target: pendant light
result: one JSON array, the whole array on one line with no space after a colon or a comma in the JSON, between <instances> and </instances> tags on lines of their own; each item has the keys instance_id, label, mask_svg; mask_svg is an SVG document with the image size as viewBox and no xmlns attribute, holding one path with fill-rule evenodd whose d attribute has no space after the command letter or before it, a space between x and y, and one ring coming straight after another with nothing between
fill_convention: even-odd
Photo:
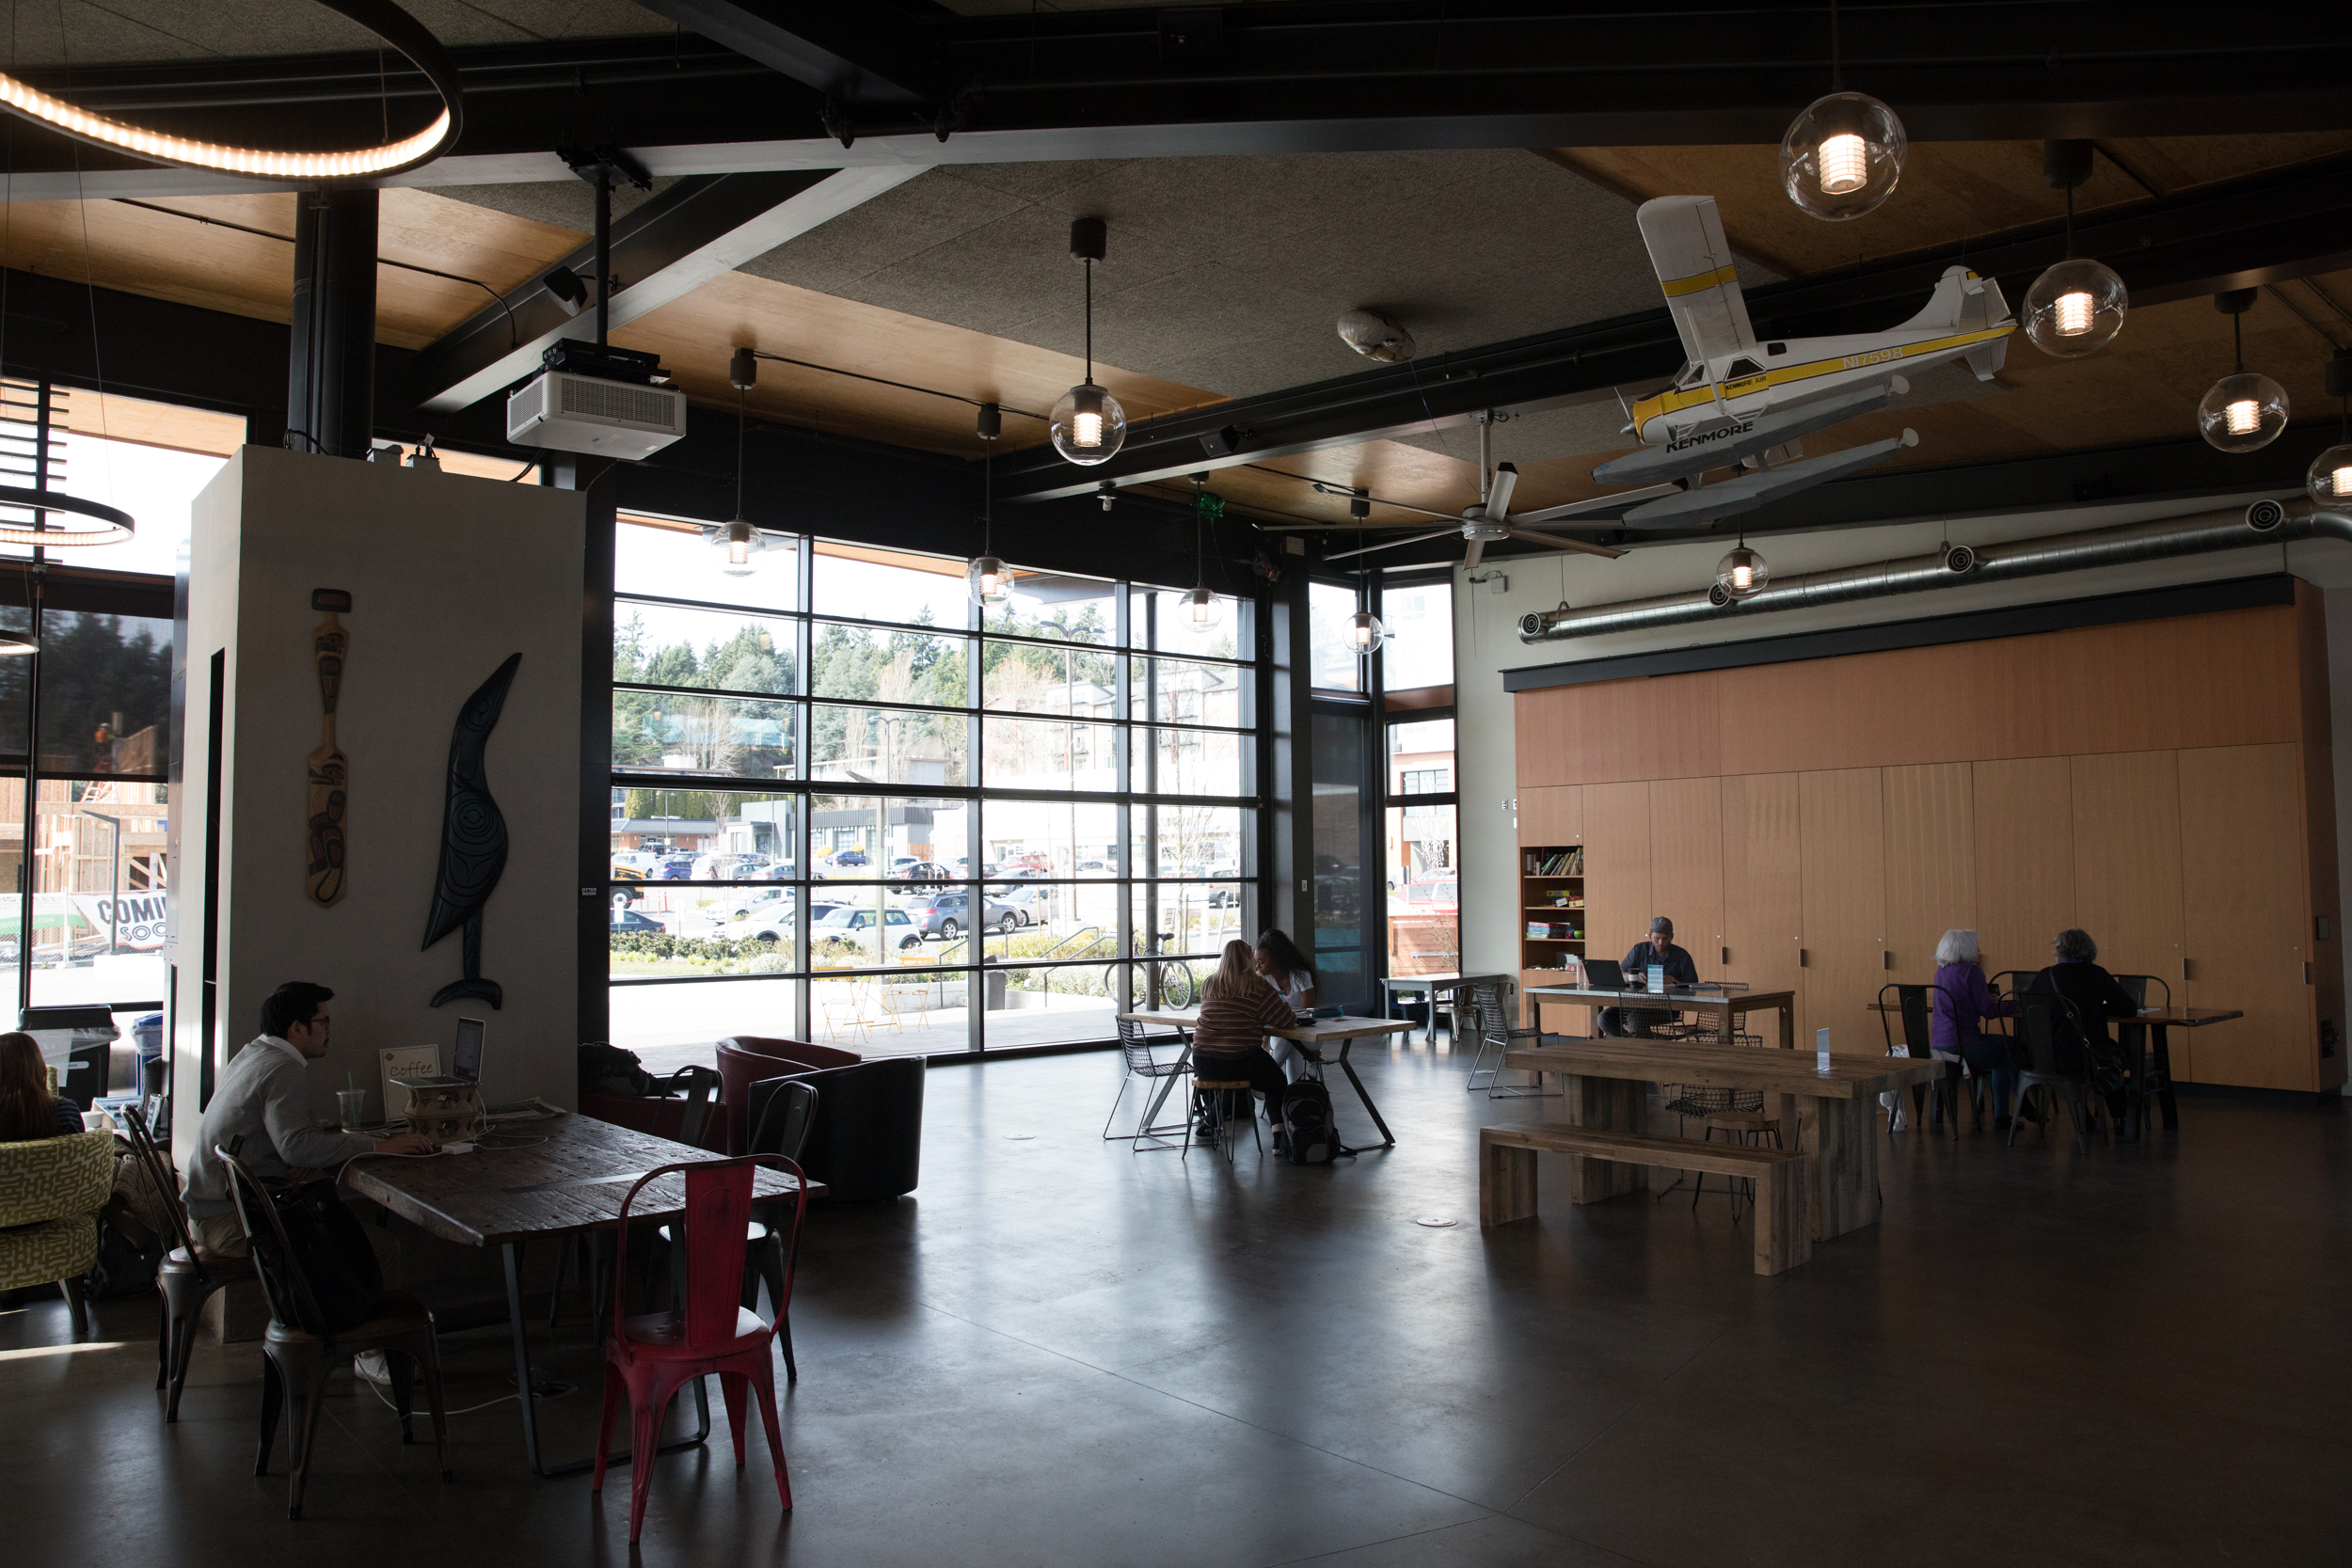
<instances>
[{"instance_id":1,"label":"pendant light","mask_svg":"<svg viewBox=\"0 0 2352 1568\"><path fill-rule=\"evenodd\" d=\"M1907 155L1907 137L1899 119L1885 103L1867 95L1842 90L1842 42L1836 0L1830 0L1834 89L1803 111L1790 125L1781 144L1780 169L1784 190L1800 209L1823 221L1848 221L1874 210L1894 193Z\"/></svg>"},{"instance_id":2,"label":"pendant light","mask_svg":"<svg viewBox=\"0 0 2352 1568\"><path fill-rule=\"evenodd\" d=\"M2066 193L2066 258L2044 271L2027 291L2022 314L2027 338L2043 353L2060 358L2082 357L2107 344L2120 330L2128 308L2127 291L2120 276L2097 261L2074 257L2074 190L2090 179L2094 144L2088 140L2055 140L2044 142L2044 181Z\"/></svg>"},{"instance_id":3,"label":"pendant light","mask_svg":"<svg viewBox=\"0 0 2352 1568\"><path fill-rule=\"evenodd\" d=\"M985 610L1003 606L1011 599L1010 575L1003 562L993 555L993 445L1001 434L1001 408L995 402L981 404L977 431L984 445L983 529L983 551L967 564L967 590L972 602Z\"/></svg>"},{"instance_id":4,"label":"pendant light","mask_svg":"<svg viewBox=\"0 0 2352 1568\"><path fill-rule=\"evenodd\" d=\"M1745 546L1743 529L1739 544L1719 562L1714 578L1715 585L1732 600L1742 600L1752 597L1765 587L1770 580L1771 567L1760 554Z\"/></svg>"},{"instance_id":5,"label":"pendant light","mask_svg":"<svg viewBox=\"0 0 2352 1568\"><path fill-rule=\"evenodd\" d=\"M2207 443L2224 452L2246 453L2265 448L2284 430L2289 415L2289 396L2280 384L2265 375L2244 372L2241 319L2255 302L2258 289L2226 291L2215 296L2216 308L2233 318L2235 372L2217 381L2205 395L2198 408L2199 428Z\"/></svg>"},{"instance_id":6,"label":"pendant light","mask_svg":"<svg viewBox=\"0 0 2352 1568\"><path fill-rule=\"evenodd\" d=\"M1106 253L1106 226L1101 217L1082 217L1072 222L1071 253L1086 271L1086 380L1067 391L1049 413L1049 433L1052 445L1071 463L1089 467L1107 461L1120 449L1126 431L1126 417L1120 404L1106 389L1093 382L1091 356L1091 279L1093 267Z\"/></svg>"},{"instance_id":7,"label":"pendant light","mask_svg":"<svg viewBox=\"0 0 2352 1568\"><path fill-rule=\"evenodd\" d=\"M739 433L736 472L736 502L733 518L723 525L710 525L704 530L705 541L721 554L720 570L728 577L747 577L757 571L757 557L767 549L766 534L747 520L743 502L747 391L756 380L756 360L754 350L746 347L735 350L730 362L730 381L739 393Z\"/></svg>"},{"instance_id":8,"label":"pendant light","mask_svg":"<svg viewBox=\"0 0 2352 1568\"><path fill-rule=\"evenodd\" d=\"M1359 611L1351 617L1351 643L1358 657L1366 659L1385 646L1390 638L1388 630L1377 617L1367 611Z\"/></svg>"},{"instance_id":9,"label":"pendant light","mask_svg":"<svg viewBox=\"0 0 2352 1568\"><path fill-rule=\"evenodd\" d=\"M2323 451L2315 458L2307 473L2307 487L2315 505L2341 513L2352 510L2352 349L2338 350L2326 367L2326 388L2328 394L2338 397L2343 411L2339 443Z\"/></svg>"},{"instance_id":10,"label":"pendant light","mask_svg":"<svg viewBox=\"0 0 2352 1568\"><path fill-rule=\"evenodd\" d=\"M1206 490L1208 475L1199 472L1190 476L1195 488L1197 584L1179 597L1176 613L1180 628L1195 636L1204 636L1215 630L1222 621L1222 602L1205 584L1205 529L1212 513L1222 514L1222 500Z\"/></svg>"}]
</instances>

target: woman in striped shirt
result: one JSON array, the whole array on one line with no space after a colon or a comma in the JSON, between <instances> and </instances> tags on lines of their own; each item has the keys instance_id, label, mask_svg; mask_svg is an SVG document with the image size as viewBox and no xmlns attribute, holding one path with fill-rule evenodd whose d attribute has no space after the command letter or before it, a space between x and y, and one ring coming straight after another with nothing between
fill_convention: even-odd
<instances>
[{"instance_id":1,"label":"woman in striped shirt","mask_svg":"<svg viewBox=\"0 0 2352 1568\"><path fill-rule=\"evenodd\" d=\"M1247 942L1234 939L1224 946L1218 970L1204 982L1199 1021L1195 1027L1193 1069L1196 1079L1247 1080L1253 1091L1265 1097L1268 1118L1279 1129L1286 1076L1264 1047L1270 1031L1295 1026L1295 1015L1287 1003L1253 972L1254 949Z\"/></svg>"}]
</instances>

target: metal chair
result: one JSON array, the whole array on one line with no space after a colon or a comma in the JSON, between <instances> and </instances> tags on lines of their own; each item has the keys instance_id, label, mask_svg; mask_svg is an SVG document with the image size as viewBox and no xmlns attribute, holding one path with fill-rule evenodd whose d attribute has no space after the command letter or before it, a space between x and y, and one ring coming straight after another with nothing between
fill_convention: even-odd
<instances>
[{"instance_id":1,"label":"metal chair","mask_svg":"<svg viewBox=\"0 0 2352 1568\"><path fill-rule=\"evenodd\" d=\"M615 1285L592 1490L600 1493L606 1474L612 1426L626 1395L633 1436L629 1538L633 1545L640 1536L662 1418L675 1393L713 1373L721 1378L739 1469L743 1464L747 1392L758 1402L783 1507L793 1507L776 1413L770 1343L776 1328L739 1306L744 1252L739 1241L749 1223L756 1165L778 1169L801 1180L800 1167L781 1156L754 1154L730 1160L662 1166L647 1172L630 1187L615 1218ZM630 1208L646 1184L666 1177L682 1177L685 1189L683 1233L688 1280L684 1299L673 1311L628 1318L624 1302ZM806 1210L805 1185L796 1192L791 1226L795 1239Z\"/></svg>"},{"instance_id":2,"label":"metal chair","mask_svg":"<svg viewBox=\"0 0 2352 1568\"><path fill-rule=\"evenodd\" d=\"M229 1148L216 1148L272 1317L263 1338L263 1392L259 1442L253 1474L265 1475L281 1407L291 1399L293 1409L288 1519L299 1519L326 1384L336 1369L360 1352L381 1352L389 1363L404 1445L413 1443L410 1361L422 1372L443 1481L453 1480L433 1315L421 1303L399 1291L385 1291L370 1319L347 1330L313 1333L298 1326L305 1320L325 1322L315 1292L296 1259L271 1196L252 1171Z\"/></svg>"},{"instance_id":3,"label":"metal chair","mask_svg":"<svg viewBox=\"0 0 2352 1568\"><path fill-rule=\"evenodd\" d=\"M141 1171L156 1194L158 1207L169 1221L171 1245L158 1267L159 1322L157 1388L167 1389L165 1417L167 1424L176 1422L197 1325L204 1304L216 1291L255 1275L250 1258L229 1258L197 1247L176 1180L154 1141L147 1116L135 1105L123 1110L126 1136Z\"/></svg>"},{"instance_id":4,"label":"metal chair","mask_svg":"<svg viewBox=\"0 0 2352 1568\"><path fill-rule=\"evenodd\" d=\"M2018 1037L2026 1047L2030 1066L2020 1070L2017 1105L2006 1147L2013 1147L2018 1128L2026 1119L2026 1098L2039 1089L2044 1100L2063 1098L2075 1129L2079 1154L2089 1153L2089 1124L2097 1113L2097 1100L2091 1093L2081 1020L2072 1004L2055 992L2027 990L2017 994ZM2069 1053L2084 1066L2071 1069L2065 1065ZM2046 1109L2042 1124L2045 1140L2047 1132Z\"/></svg>"},{"instance_id":5,"label":"metal chair","mask_svg":"<svg viewBox=\"0 0 2352 1568\"><path fill-rule=\"evenodd\" d=\"M2125 1093L2133 1104L2133 1121L2143 1126L2146 1121L2145 1102L2170 1091L2169 1077L2157 1070L2149 1044L2150 1037L2146 1023L2135 1025L2132 1020L2116 1020L2117 1024L2139 1029L2140 1047L2126 1057L2131 1081ZM2161 976L2150 974L2118 974L2113 977L2137 1006L2144 1008L2150 1006L2150 987L2160 988L2161 995L2156 1006L2169 1014L2173 1004L2169 983Z\"/></svg>"},{"instance_id":6,"label":"metal chair","mask_svg":"<svg viewBox=\"0 0 2352 1568\"><path fill-rule=\"evenodd\" d=\"M1891 984L1883 986L1878 995L1880 1016L1889 1056L1895 1055L1894 1019L1899 1015L1903 1025L1903 1042L1908 1056L1915 1059L1933 1058L1947 1066L1943 1075L1930 1084L1911 1085L1915 1123L1931 1126L1938 1117L1948 1121L1954 1139L1959 1138L1958 1103L1962 1063L1957 1053L1932 1051L1931 992L1943 995L1948 1007L1957 1007L1957 999L1947 989L1931 984ZM1896 1108L1890 1108L1888 1123L1890 1137L1898 1131ZM1886 1006L1889 991L1896 993L1896 1009L1890 1012Z\"/></svg>"},{"instance_id":7,"label":"metal chair","mask_svg":"<svg viewBox=\"0 0 2352 1568\"><path fill-rule=\"evenodd\" d=\"M1232 1096L1238 1094L1243 1116L1249 1123L1257 1150L1263 1158L1263 1146L1251 1101L1252 1086L1248 1080L1207 1079L1195 1072L1192 1086L1192 1115L1186 1121L1184 1143L1179 1159L1188 1157L1195 1123L1203 1123L1207 1139L1223 1145L1229 1164L1232 1161L1233 1139L1231 1133L1228 1109Z\"/></svg>"},{"instance_id":8,"label":"metal chair","mask_svg":"<svg viewBox=\"0 0 2352 1568\"><path fill-rule=\"evenodd\" d=\"M1189 1059L1180 1041L1175 1060L1164 1062L1155 1059L1155 1043L1148 1037L1148 1026L1140 1021L1121 1017L1116 1020L1123 1067L1120 1088L1104 1127L1103 1141L1130 1141L1132 1149L1164 1149L1181 1147L1168 1140L1185 1131L1175 1125L1144 1126L1141 1117L1148 1115L1155 1085L1186 1072ZM1109 1131L1130 1082L1137 1077L1146 1081L1146 1107L1134 1132L1117 1135Z\"/></svg>"},{"instance_id":9,"label":"metal chair","mask_svg":"<svg viewBox=\"0 0 2352 1568\"><path fill-rule=\"evenodd\" d=\"M1517 1040L1541 1043L1541 1029L1512 1027L1502 987L1490 983L1469 987L1469 1008L1480 1041L1466 1084L1466 1092L1473 1092L1482 1087L1476 1081L1482 1070L1487 1075L1487 1098L1550 1098L1560 1092L1541 1089L1539 1073L1535 1086L1505 1086L1499 1084L1502 1059ZM1484 1066L1489 1051L1495 1054L1495 1066L1489 1069Z\"/></svg>"},{"instance_id":10,"label":"metal chair","mask_svg":"<svg viewBox=\"0 0 2352 1568\"><path fill-rule=\"evenodd\" d=\"M758 1288L763 1281L768 1287L777 1337L785 1358L788 1382L798 1382L788 1313L792 1279L797 1268L797 1225L786 1235L772 1219L754 1218L748 1232L743 1306L756 1311ZM780 1155L798 1165L815 1121L820 1093L813 1085L799 1079L779 1080L751 1135L750 1154ZM681 1248L674 1256L684 1257Z\"/></svg>"}]
</instances>

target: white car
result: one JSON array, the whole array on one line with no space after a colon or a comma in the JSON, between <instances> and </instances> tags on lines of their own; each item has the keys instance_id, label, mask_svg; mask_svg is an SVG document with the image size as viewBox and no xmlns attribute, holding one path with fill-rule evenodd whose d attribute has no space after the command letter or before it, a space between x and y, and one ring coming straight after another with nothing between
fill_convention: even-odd
<instances>
[{"instance_id":1,"label":"white car","mask_svg":"<svg viewBox=\"0 0 2352 1568\"><path fill-rule=\"evenodd\" d=\"M830 911L809 927L813 944L832 937L855 942L869 958L879 958L882 946L895 950L919 949L924 939L905 910L895 907L880 910L861 905L844 905Z\"/></svg>"}]
</instances>

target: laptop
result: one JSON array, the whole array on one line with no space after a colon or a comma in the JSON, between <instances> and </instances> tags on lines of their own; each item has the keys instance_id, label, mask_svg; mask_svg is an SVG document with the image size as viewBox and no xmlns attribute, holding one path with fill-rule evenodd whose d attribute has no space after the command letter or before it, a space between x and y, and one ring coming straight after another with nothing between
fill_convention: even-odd
<instances>
[{"instance_id":1,"label":"laptop","mask_svg":"<svg viewBox=\"0 0 2352 1568\"><path fill-rule=\"evenodd\" d=\"M1595 958L1588 958L1581 961L1587 988L1599 990L1624 990L1629 989L1626 978L1617 960Z\"/></svg>"},{"instance_id":2,"label":"laptop","mask_svg":"<svg viewBox=\"0 0 2352 1568\"><path fill-rule=\"evenodd\" d=\"M458 1021L450 1075L432 1078L402 1081L415 1087L448 1088L462 1084L479 1086L486 1026L485 1022L478 1019L462 1018Z\"/></svg>"}]
</instances>

